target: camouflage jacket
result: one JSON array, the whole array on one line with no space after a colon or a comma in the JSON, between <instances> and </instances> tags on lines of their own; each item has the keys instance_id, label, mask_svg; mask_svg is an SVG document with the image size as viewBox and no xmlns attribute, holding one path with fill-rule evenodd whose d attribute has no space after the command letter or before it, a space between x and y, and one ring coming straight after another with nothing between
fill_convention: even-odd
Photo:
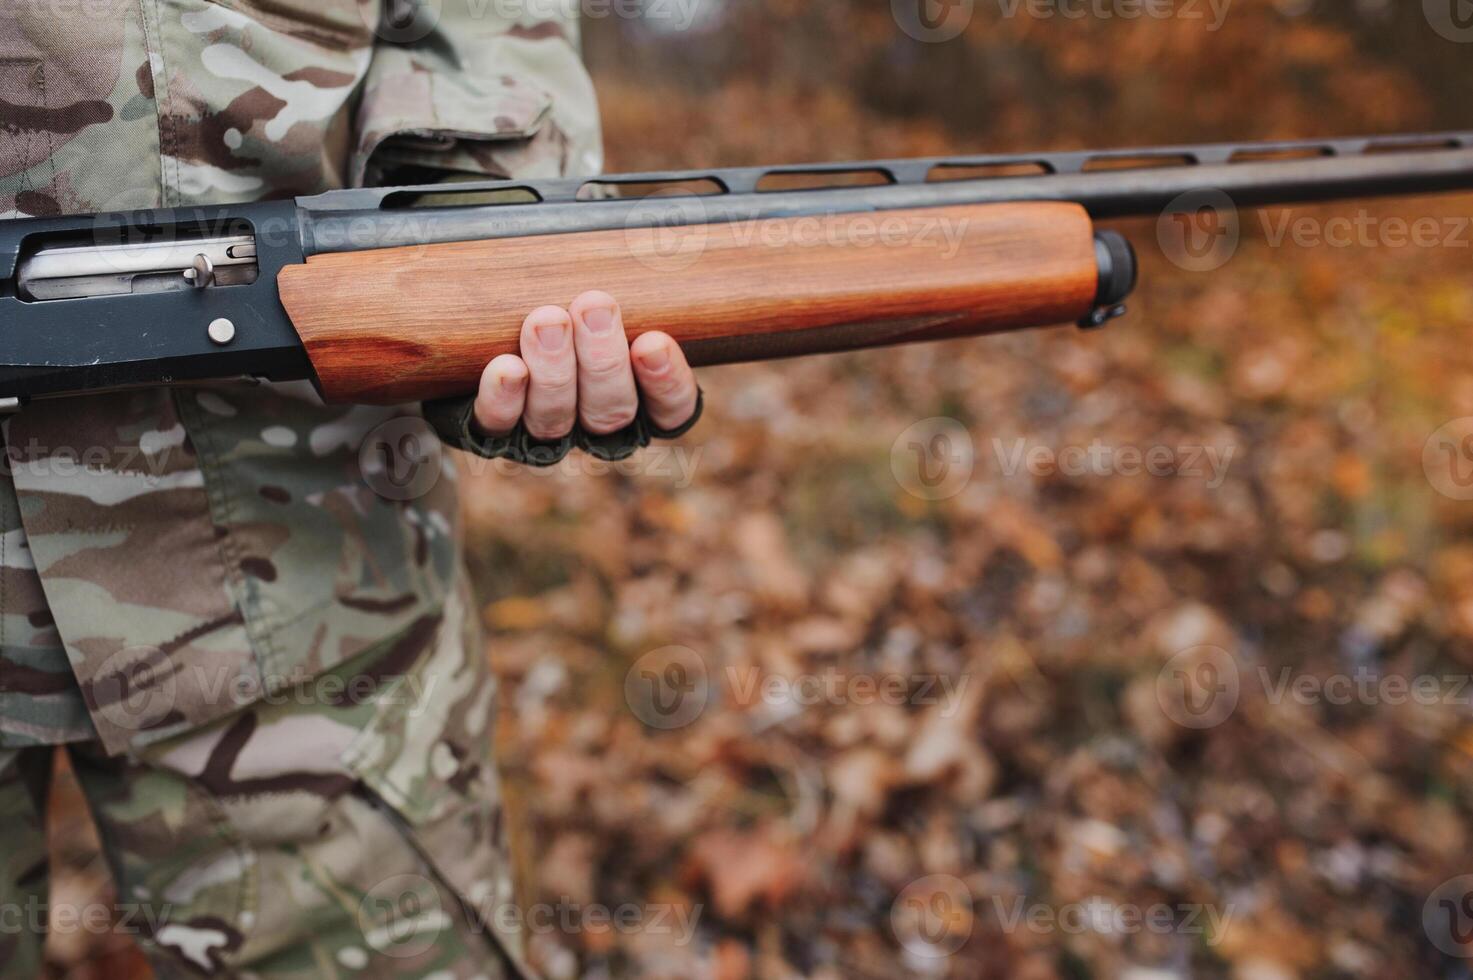
<instances>
[{"instance_id":1,"label":"camouflage jacket","mask_svg":"<svg viewBox=\"0 0 1473 980\"><path fill-rule=\"evenodd\" d=\"M0 494L0 745L99 738L111 753L140 746L207 722L415 628L442 604L461 572L452 466L426 495L399 501L376 494L360 474L359 446L374 427L419 408L326 407L307 384L140 390L29 405L6 422L7 470ZM513 176L596 172L601 165L597 107L565 5L506 6L465 0L435 0L381 21L380 0L16 0L0 4L0 218L284 197L428 172ZM553 19L516 16L529 8Z\"/></svg>"}]
</instances>

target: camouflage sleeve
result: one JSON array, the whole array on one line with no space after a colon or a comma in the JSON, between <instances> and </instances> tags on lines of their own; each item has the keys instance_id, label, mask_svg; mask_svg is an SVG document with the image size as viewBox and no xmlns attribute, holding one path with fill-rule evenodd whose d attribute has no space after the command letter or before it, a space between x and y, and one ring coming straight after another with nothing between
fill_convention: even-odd
<instances>
[{"instance_id":1,"label":"camouflage sleeve","mask_svg":"<svg viewBox=\"0 0 1473 980\"><path fill-rule=\"evenodd\" d=\"M402 173L421 179L461 176L538 177L598 173L603 163L599 116L593 85L581 62L575 6L564 4L489 4L481 0L445 0L435 3L411 3L393 0L385 4L357 118L357 139L350 177L359 184L403 183ZM549 15L541 20L512 13L532 10Z\"/></svg>"}]
</instances>

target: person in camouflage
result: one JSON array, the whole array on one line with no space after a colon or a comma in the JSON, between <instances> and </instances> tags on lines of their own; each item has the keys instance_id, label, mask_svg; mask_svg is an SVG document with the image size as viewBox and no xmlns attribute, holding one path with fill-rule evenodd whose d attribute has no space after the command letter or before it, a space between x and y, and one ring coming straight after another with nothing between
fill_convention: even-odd
<instances>
[{"instance_id":1,"label":"person in camouflage","mask_svg":"<svg viewBox=\"0 0 1473 980\"><path fill-rule=\"evenodd\" d=\"M494 693L461 563L453 465L439 466L415 493L375 492L375 434L422 422L419 407L326 407L306 383L124 391L29 405L5 421L6 463L0 499L0 972L25 977L38 972L49 905L44 810L55 746L64 745L97 822L126 917L159 975L496 977L526 971L513 903L491 738ZM474 175L519 176L596 173L602 165L597 107L571 15L456 0L382 8L378 0L41 0L0 5L0 217L180 206L312 193L347 185ZM460 447L506 456L509 445L548 448L551 459L575 442L617 457L652 435L675 434L699 414L699 395L680 350L665 335L645 334L629 351L613 296L595 293L529 314L522 354L488 364L477 399L433 408L438 430Z\"/></svg>"}]
</instances>

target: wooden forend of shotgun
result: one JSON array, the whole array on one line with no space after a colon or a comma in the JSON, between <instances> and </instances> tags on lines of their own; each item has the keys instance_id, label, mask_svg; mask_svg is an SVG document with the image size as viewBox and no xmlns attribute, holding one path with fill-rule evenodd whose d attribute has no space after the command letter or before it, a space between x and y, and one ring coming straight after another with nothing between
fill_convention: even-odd
<instances>
[{"instance_id":1,"label":"wooden forend of shotgun","mask_svg":"<svg viewBox=\"0 0 1473 980\"><path fill-rule=\"evenodd\" d=\"M644 331L663 330L680 342L694 365L705 365L941 339L1085 320L1101 306L1103 274L1092 222L1082 206L1061 202L998 203L790 217L678 227L645 227L320 254L280 271L280 298L308 353L323 395L329 401L384 404L472 393L487 361L502 353L518 353L522 321L535 307L567 304L585 289L605 289L619 300L631 339Z\"/></svg>"}]
</instances>

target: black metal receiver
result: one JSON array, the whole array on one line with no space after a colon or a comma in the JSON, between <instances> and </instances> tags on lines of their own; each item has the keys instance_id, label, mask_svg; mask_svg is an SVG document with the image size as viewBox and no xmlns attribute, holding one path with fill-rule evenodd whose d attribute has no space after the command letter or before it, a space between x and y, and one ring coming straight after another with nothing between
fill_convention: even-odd
<instances>
[{"instance_id":1,"label":"black metal receiver","mask_svg":"<svg viewBox=\"0 0 1473 980\"><path fill-rule=\"evenodd\" d=\"M249 378L284 380L314 378L313 367L278 297L276 278L282 268L322 253L596 231L1017 201L1075 201L1096 218L1147 216L1202 207L1193 192L1218 191L1239 208L1351 198L1473 189L1473 132L1408 136L1162 147L1123 150L969 156L634 174L584 179L518 180L335 191L289 201L61 217L0 219L0 407L15 407L31 397L79 394L116 387ZM1096 239L1101 278L1096 310L1084 325L1097 325L1116 313L1135 281L1134 255L1121 237L1107 231Z\"/></svg>"}]
</instances>

